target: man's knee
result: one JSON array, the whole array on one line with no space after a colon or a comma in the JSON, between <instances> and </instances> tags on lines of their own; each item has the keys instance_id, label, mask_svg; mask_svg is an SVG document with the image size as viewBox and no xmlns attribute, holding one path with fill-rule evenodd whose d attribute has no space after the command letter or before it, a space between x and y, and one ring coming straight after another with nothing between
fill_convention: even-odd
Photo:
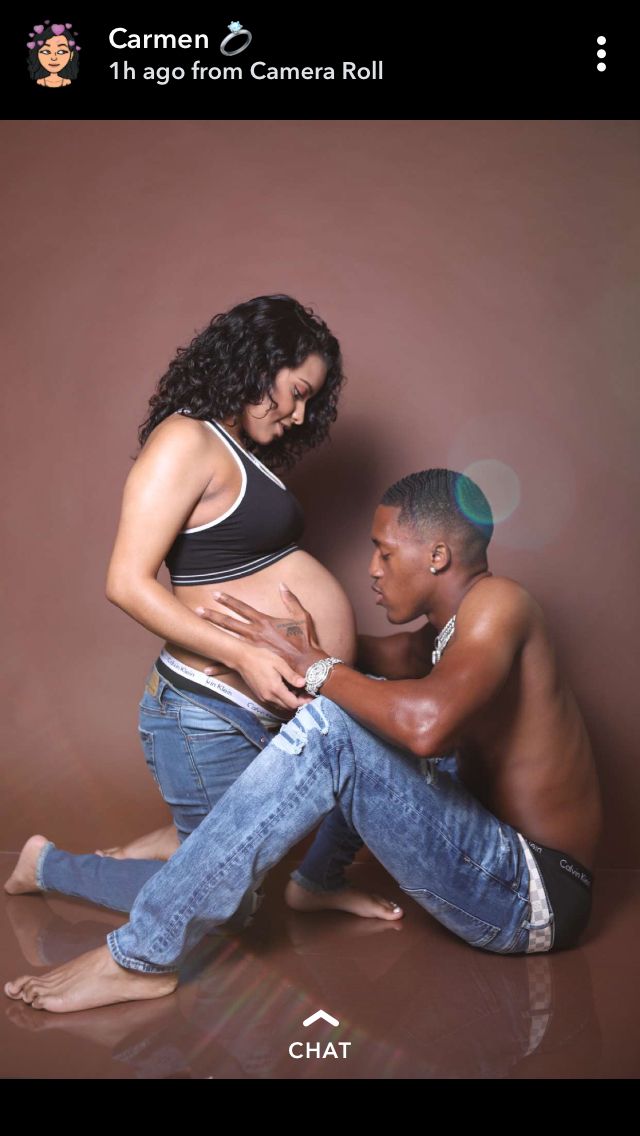
<instances>
[{"instance_id":1,"label":"man's knee","mask_svg":"<svg viewBox=\"0 0 640 1136\"><path fill-rule=\"evenodd\" d=\"M297 711L295 719L299 719L306 730L316 728L324 735L331 735L335 738L336 734L343 736L348 734L354 727L358 727L358 723L344 710L326 696L318 695L313 701Z\"/></svg>"},{"instance_id":2,"label":"man's knee","mask_svg":"<svg viewBox=\"0 0 640 1136\"><path fill-rule=\"evenodd\" d=\"M271 744L290 754L300 754L309 741L312 737L322 744L322 738L335 731L336 727L343 723L346 716L342 710L328 699L320 695L311 702L300 708L292 719L282 727Z\"/></svg>"}]
</instances>

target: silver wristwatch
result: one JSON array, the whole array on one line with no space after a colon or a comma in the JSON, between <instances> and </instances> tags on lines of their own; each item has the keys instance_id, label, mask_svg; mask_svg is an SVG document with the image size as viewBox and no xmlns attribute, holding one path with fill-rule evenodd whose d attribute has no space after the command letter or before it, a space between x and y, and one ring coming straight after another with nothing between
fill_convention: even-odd
<instances>
[{"instance_id":1,"label":"silver wristwatch","mask_svg":"<svg viewBox=\"0 0 640 1136\"><path fill-rule=\"evenodd\" d=\"M310 666L307 670L305 676L305 688L308 693L314 696L317 695L320 689L331 673L334 665L345 662L343 660L333 657L329 657L320 660Z\"/></svg>"}]
</instances>

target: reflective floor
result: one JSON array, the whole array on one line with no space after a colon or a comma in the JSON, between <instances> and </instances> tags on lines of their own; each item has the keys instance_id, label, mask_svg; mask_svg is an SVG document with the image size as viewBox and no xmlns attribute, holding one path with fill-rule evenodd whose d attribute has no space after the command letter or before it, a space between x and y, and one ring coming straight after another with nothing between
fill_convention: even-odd
<instances>
[{"instance_id":1,"label":"reflective floor","mask_svg":"<svg viewBox=\"0 0 640 1136\"><path fill-rule=\"evenodd\" d=\"M365 920L339 913L298 914L284 907L281 894L292 863L280 865L266 880L267 897L253 927L240 938L209 937L189 960L177 993L161 1000L57 1016L4 999L0 1028L1 1076L7 1078L207 1079L637 1078L640 1066L640 871L600 871L597 876L592 924L582 948L549 956L494 956L465 946L402 894L377 863L363 862L353 866L353 882L399 900L407 912L401 924ZM9 897L2 893L1 980L48 969L104 942L105 933L125 920L80 902L40 896ZM321 1008L340 1023L336 1026L321 1020L306 1026L302 1023ZM0 853L3 880L10 873L17 857Z\"/></svg>"}]
</instances>

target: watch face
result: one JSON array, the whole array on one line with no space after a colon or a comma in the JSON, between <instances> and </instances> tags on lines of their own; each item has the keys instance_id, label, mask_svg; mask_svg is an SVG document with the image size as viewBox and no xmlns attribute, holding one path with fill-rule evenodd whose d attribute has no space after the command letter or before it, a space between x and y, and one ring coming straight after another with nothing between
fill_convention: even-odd
<instances>
[{"instance_id":1,"label":"watch face","mask_svg":"<svg viewBox=\"0 0 640 1136\"><path fill-rule=\"evenodd\" d=\"M311 695L316 695L333 670L333 666L344 661L335 657L327 657L311 665L306 672L305 681L305 688Z\"/></svg>"},{"instance_id":2,"label":"watch face","mask_svg":"<svg viewBox=\"0 0 640 1136\"><path fill-rule=\"evenodd\" d=\"M317 694L319 688L326 679L331 668L331 662L327 659L318 661L310 666L306 673L306 681L305 688L307 692L314 695Z\"/></svg>"},{"instance_id":3,"label":"watch face","mask_svg":"<svg viewBox=\"0 0 640 1136\"><path fill-rule=\"evenodd\" d=\"M310 683L315 684L323 679L325 675L325 668L322 662L318 662L313 664L308 673Z\"/></svg>"}]
</instances>

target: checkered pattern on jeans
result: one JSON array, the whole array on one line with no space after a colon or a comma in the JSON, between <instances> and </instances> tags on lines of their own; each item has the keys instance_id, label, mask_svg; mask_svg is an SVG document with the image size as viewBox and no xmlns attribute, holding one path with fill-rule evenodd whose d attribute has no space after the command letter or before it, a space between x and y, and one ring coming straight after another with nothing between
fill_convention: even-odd
<instances>
[{"instance_id":1,"label":"checkered pattern on jeans","mask_svg":"<svg viewBox=\"0 0 640 1136\"><path fill-rule=\"evenodd\" d=\"M541 952L550 950L553 942L553 928L550 923L551 913L546 893L537 863L524 837L518 832L529 870L530 877L529 890L529 900L531 907L530 922L535 925L530 929L527 953ZM539 923L541 927L535 927Z\"/></svg>"}]
</instances>

